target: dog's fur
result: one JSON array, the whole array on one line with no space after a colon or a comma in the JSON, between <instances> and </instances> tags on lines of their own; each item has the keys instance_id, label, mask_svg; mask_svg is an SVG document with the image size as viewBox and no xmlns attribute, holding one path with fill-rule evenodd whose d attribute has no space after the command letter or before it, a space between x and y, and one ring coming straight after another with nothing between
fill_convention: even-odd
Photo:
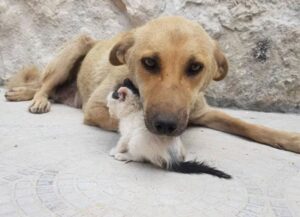
<instances>
[{"instance_id":1,"label":"dog's fur","mask_svg":"<svg viewBox=\"0 0 300 217\"><path fill-rule=\"evenodd\" d=\"M126 79L123 84L107 96L107 105L111 116L119 119L119 131L121 136L116 146L110 150L110 155L112 156L117 160L124 161L149 162L158 167L177 172L184 173L189 173L200 174L204 173L223 178L230 179L231 176L215 168L210 166L203 162L193 161L184 161L185 157L185 150L181 140L180 136L173 136L157 135L150 132L146 127L144 121L143 109L140 100L139 92L130 80Z\"/></svg>"},{"instance_id":2,"label":"dog's fur","mask_svg":"<svg viewBox=\"0 0 300 217\"><path fill-rule=\"evenodd\" d=\"M229 116L222 112L208 106L203 96L203 92L212 80L221 80L226 76L228 69L227 60L215 41L211 39L201 26L196 23L180 17L164 17L156 19L128 32L122 33L109 40L96 41L87 36L82 36L68 43L62 50L59 55L52 60L45 69L39 84L31 87L28 83L12 81L6 96L7 99L12 101L29 100L33 98L29 111L33 113L39 113L48 112L50 108L49 96L57 101L78 107L82 107L84 112L84 122L91 125L95 125L107 130L116 130L118 126L118 120L110 117L106 104L106 97L114 88L116 84L121 82L124 78L129 77L139 89L143 103L146 127L156 134L153 122L157 117L177 121L176 130L171 134L176 135L181 134L188 124L193 125L203 125L211 128L245 137L270 146L300 153L300 134L286 132L248 123ZM155 58L160 65L154 73L146 69L141 63L141 59L146 57ZM203 68L200 74L189 76L185 72L190 62L202 62ZM77 77L77 72L81 62L81 66Z\"/></svg>"}]
</instances>

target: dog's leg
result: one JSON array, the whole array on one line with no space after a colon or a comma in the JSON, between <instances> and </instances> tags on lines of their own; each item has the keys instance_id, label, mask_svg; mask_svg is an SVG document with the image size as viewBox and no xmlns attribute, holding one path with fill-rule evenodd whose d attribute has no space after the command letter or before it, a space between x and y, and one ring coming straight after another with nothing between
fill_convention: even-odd
<instances>
[{"instance_id":1,"label":"dog's leg","mask_svg":"<svg viewBox=\"0 0 300 217\"><path fill-rule=\"evenodd\" d=\"M83 108L84 112L84 123L88 125L90 125L97 126L109 131L117 131L118 127L118 120L111 117L109 113L108 107L106 105L106 97L109 92L108 88L111 86L107 85L106 84L105 80L101 85L97 87L95 91L92 94Z\"/></svg>"},{"instance_id":2,"label":"dog's leg","mask_svg":"<svg viewBox=\"0 0 300 217\"><path fill-rule=\"evenodd\" d=\"M20 87L14 87L9 90L5 93L5 98L9 101L27 101L33 99L34 96L38 89L38 88L22 86Z\"/></svg>"},{"instance_id":3,"label":"dog's leg","mask_svg":"<svg viewBox=\"0 0 300 217\"><path fill-rule=\"evenodd\" d=\"M266 127L259 125L251 124L230 116L216 109L208 108L205 112L196 117L191 120L191 124L202 125L214 129L234 134L251 139L260 143L262 143L276 148L283 149L294 152L300 153L300 133L293 133L276 130Z\"/></svg>"},{"instance_id":4,"label":"dog's leg","mask_svg":"<svg viewBox=\"0 0 300 217\"><path fill-rule=\"evenodd\" d=\"M98 102L95 96L92 95L90 99L88 101L84 109L84 123L88 125L98 126L106 130L111 131L117 131L118 127L118 120L115 119L111 117L110 116L108 109L105 103L103 102Z\"/></svg>"},{"instance_id":5,"label":"dog's leg","mask_svg":"<svg viewBox=\"0 0 300 217\"><path fill-rule=\"evenodd\" d=\"M86 54L92 47L95 43L93 39L87 36L80 36L67 43L59 53L46 67L44 71L42 81L42 85L40 89L35 93L32 103L29 108L29 111L33 113L42 113L50 111L50 103L48 99L50 95L57 85L61 84L67 80L70 72L73 66L78 59Z\"/></svg>"},{"instance_id":6,"label":"dog's leg","mask_svg":"<svg viewBox=\"0 0 300 217\"><path fill-rule=\"evenodd\" d=\"M86 103L83 105L84 117L84 122L85 124L97 126L109 131L117 131L118 127L118 120L110 116L108 108L106 99L108 94L112 91L115 85L121 83L126 78L126 74L118 73L110 73L102 82L93 92Z\"/></svg>"},{"instance_id":7,"label":"dog's leg","mask_svg":"<svg viewBox=\"0 0 300 217\"><path fill-rule=\"evenodd\" d=\"M5 94L6 99L9 101L25 101L32 100L34 96L35 93L37 92L41 85L41 74L38 69L34 66L30 66L24 68L18 72L10 78L5 82L5 87L7 90Z\"/></svg>"}]
</instances>

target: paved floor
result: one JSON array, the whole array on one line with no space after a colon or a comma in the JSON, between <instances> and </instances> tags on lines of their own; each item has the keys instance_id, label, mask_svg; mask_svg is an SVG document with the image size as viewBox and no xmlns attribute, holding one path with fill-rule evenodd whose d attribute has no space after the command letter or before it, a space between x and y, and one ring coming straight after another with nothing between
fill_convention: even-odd
<instances>
[{"instance_id":1,"label":"paved floor","mask_svg":"<svg viewBox=\"0 0 300 217\"><path fill-rule=\"evenodd\" d=\"M291 217L300 216L300 155L278 150L227 134L204 128L195 128L187 130L183 137L188 149L189 158L204 160L233 175L234 180L223 180L207 175L189 175L179 174L163 171L144 164L130 163L126 164L116 161L108 156L108 152L118 139L116 134L103 131L97 128L82 125L82 111L61 105L53 105L50 113L39 115L34 115L27 112L28 102L9 103L4 101L3 92L0 88L0 217L13 217L17 216L42 217L58 216L65 217L77 217L81 216L106 217L122 216L133 217L190 217L194 216L207 217ZM300 131L300 115L277 114L226 110L231 114L254 123L261 123L278 129Z\"/></svg>"}]
</instances>

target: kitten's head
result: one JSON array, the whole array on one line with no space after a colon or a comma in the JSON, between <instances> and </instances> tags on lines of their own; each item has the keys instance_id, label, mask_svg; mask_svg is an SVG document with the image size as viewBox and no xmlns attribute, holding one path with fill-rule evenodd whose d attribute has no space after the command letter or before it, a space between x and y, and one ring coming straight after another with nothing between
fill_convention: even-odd
<instances>
[{"instance_id":1,"label":"kitten's head","mask_svg":"<svg viewBox=\"0 0 300 217\"><path fill-rule=\"evenodd\" d=\"M133 112L137 112L141 109L141 105L139 95L139 91L129 79L125 79L123 83L117 86L114 91L109 94L107 98L107 105L109 109L109 112L112 117L120 119L121 118Z\"/></svg>"}]
</instances>

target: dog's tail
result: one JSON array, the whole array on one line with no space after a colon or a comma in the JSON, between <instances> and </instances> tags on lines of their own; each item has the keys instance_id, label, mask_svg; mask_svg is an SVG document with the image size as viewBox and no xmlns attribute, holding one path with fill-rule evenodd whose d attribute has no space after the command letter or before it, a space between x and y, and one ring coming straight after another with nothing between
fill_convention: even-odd
<instances>
[{"instance_id":1,"label":"dog's tail","mask_svg":"<svg viewBox=\"0 0 300 217\"><path fill-rule=\"evenodd\" d=\"M191 174L200 174L204 173L219 177L220 178L231 179L232 177L228 174L215 168L205 164L204 162L198 162L194 160L195 161L191 161L175 162L171 163L171 165L169 165L167 169L171 171L182 173Z\"/></svg>"},{"instance_id":2,"label":"dog's tail","mask_svg":"<svg viewBox=\"0 0 300 217\"><path fill-rule=\"evenodd\" d=\"M29 66L22 69L14 75L8 79L5 83L5 87L8 89L11 89L17 87L24 87L37 88L41 86L41 79L42 75L39 71L36 66Z\"/></svg>"}]
</instances>

